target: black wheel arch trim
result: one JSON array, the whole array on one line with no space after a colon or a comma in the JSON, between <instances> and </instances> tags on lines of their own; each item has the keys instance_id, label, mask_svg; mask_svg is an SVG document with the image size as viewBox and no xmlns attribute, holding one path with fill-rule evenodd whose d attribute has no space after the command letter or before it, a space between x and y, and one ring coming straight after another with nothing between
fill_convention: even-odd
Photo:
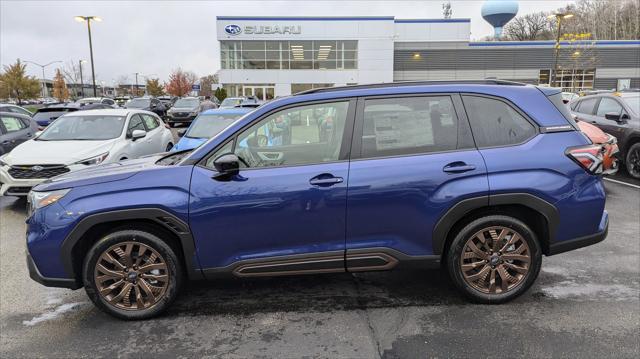
<instances>
[{"instance_id":1,"label":"black wheel arch trim","mask_svg":"<svg viewBox=\"0 0 640 359\"><path fill-rule=\"evenodd\" d=\"M186 266L185 271L190 279L196 280L204 278L202 272L194 262L195 248L195 244L188 225L183 221L167 211L157 208L137 208L133 209L118 210L92 214L82 219L72 230L62 243L60 253L63 265L70 278L74 279L78 277L74 269L74 259L72 254L75 247L84 235L94 226L115 221L148 220L152 221L174 234L178 237L183 251L184 261Z\"/></svg>"},{"instance_id":2,"label":"black wheel arch trim","mask_svg":"<svg viewBox=\"0 0 640 359\"><path fill-rule=\"evenodd\" d=\"M529 208L541 214L546 220L546 230L545 237L541 238L542 242L543 251L548 253L548 249L555 241L555 235L559 220L559 214L557 208L548 202L534 195L527 193L507 193L492 195L480 196L466 199L459 202L448 210L442 218L435 225L432 235L432 245L434 254L439 255L443 255L444 248L451 228L460 220L470 212L478 209L501 205L521 205Z\"/></svg>"}]
</instances>

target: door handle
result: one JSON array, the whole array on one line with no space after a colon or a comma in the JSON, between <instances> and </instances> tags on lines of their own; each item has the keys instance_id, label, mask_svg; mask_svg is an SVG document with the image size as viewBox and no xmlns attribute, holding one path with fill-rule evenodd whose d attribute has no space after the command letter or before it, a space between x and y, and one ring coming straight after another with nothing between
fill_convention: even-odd
<instances>
[{"instance_id":1,"label":"door handle","mask_svg":"<svg viewBox=\"0 0 640 359\"><path fill-rule=\"evenodd\" d=\"M474 170L477 168L473 165L469 165L464 162L460 161L456 162L453 162L448 164L443 167L443 172L450 173L462 173Z\"/></svg>"},{"instance_id":2,"label":"door handle","mask_svg":"<svg viewBox=\"0 0 640 359\"><path fill-rule=\"evenodd\" d=\"M343 178L341 177L336 177L330 174L321 174L310 179L309 182L311 185L323 187L328 187L343 182Z\"/></svg>"}]
</instances>

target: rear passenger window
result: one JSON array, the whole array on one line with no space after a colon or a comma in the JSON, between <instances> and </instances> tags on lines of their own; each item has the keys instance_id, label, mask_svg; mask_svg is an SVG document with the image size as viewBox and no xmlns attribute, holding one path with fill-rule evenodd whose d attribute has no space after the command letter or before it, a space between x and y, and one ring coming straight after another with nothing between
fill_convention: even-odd
<instances>
[{"instance_id":1,"label":"rear passenger window","mask_svg":"<svg viewBox=\"0 0 640 359\"><path fill-rule=\"evenodd\" d=\"M464 105L469 118L474 138L479 147L490 147L512 145L522 143L536 134L536 130L534 126L505 102L496 99L474 96L463 96Z\"/></svg>"},{"instance_id":2,"label":"rear passenger window","mask_svg":"<svg viewBox=\"0 0 640 359\"><path fill-rule=\"evenodd\" d=\"M435 96L431 97L410 97L366 100L364 108L364 118L362 134L362 157L371 157L416 154L451 150L458 148L458 121L451 98L447 96Z\"/></svg>"},{"instance_id":3,"label":"rear passenger window","mask_svg":"<svg viewBox=\"0 0 640 359\"><path fill-rule=\"evenodd\" d=\"M158 127L159 125L157 121L153 116L145 114L142 114L147 130L150 131Z\"/></svg>"},{"instance_id":4,"label":"rear passenger window","mask_svg":"<svg viewBox=\"0 0 640 359\"><path fill-rule=\"evenodd\" d=\"M592 114L596 103L598 99L599 98L592 98L588 99L585 99L580 102L576 109L577 112L585 114Z\"/></svg>"},{"instance_id":5,"label":"rear passenger window","mask_svg":"<svg viewBox=\"0 0 640 359\"><path fill-rule=\"evenodd\" d=\"M18 131L22 129L28 127L19 119L14 117L4 116L1 119L1 120L7 132L11 132Z\"/></svg>"}]
</instances>

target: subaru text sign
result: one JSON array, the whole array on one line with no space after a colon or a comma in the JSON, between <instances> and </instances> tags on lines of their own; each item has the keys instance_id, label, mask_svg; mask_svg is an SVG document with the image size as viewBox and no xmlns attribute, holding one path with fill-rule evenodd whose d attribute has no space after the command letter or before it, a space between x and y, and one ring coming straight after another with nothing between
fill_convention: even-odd
<instances>
[{"instance_id":1,"label":"subaru text sign","mask_svg":"<svg viewBox=\"0 0 640 359\"><path fill-rule=\"evenodd\" d=\"M195 91L200 91L201 87L199 84L193 84L192 86L192 90Z\"/></svg>"},{"instance_id":2,"label":"subaru text sign","mask_svg":"<svg viewBox=\"0 0 640 359\"><path fill-rule=\"evenodd\" d=\"M232 24L224 27L224 30L227 34L232 35L237 35L241 33L242 31L241 27L237 25Z\"/></svg>"},{"instance_id":3,"label":"subaru text sign","mask_svg":"<svg viewBox=\"0 0 640 359\"><path fill-rule=\"evenodd\" d=\"M224 26L224 31L228 34L234 36L243 33L247 35L277 35L292 34L294 35L301 34L301 25L251 25L242 26L234 24Z\"/></svg>"}]
</instances>

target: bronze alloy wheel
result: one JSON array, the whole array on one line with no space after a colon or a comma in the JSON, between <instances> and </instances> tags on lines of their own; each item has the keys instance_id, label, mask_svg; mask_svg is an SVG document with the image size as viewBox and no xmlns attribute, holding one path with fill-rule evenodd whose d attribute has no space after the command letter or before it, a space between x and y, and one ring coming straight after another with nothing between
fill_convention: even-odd
<instances>
[{"instance_id":1,"label":"bronze alloy wheel","mask_svg":"<svg viewBox=\"0 0 640 359\"><path fill-rule=\"evenodd\" d=\"M525 239L513 229L502 226L493 226L478 231L466 241L460 261L460 265L465 282L476 290L486 294L501 294L509 291L521 284L529 271L531 262L531 251Z\"/></svg>"},{"instance_id":2,"label":"bronze alloy wheel","mask_svg":"<svg viewBox=\"0 0 640 359\"><path fill-rule=\"evenodd\" d=\"M138 310L151 308L163 298L166 292L170 279L168 267L164 259L157 251L149 246L139 242L127 241L112 246L102 253L95 266L94 275L95 284L101 297L108 303L117 308L127 310Z\"/></svg>"}]
</instances>

